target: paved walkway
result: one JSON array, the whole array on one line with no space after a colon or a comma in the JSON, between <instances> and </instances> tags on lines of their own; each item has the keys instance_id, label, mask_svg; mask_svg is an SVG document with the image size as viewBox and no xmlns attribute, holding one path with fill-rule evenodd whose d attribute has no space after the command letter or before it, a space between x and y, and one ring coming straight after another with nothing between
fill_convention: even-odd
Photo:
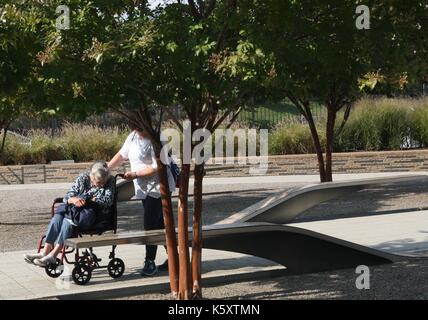
<instances>
[{"instance_id":1,"label":"paved walkway","mask_svg":"<svg viewBox=\"0 0 428 320\"><path fill-rule=\"evenodd\" d=\"M117 248L117 257L124 260L126 268L124 275L119 279L110 278L106 269L95 270L89 283L84 286L78 286L72 281L71 276L72 265L66 265L63 275L56 280L46 275L44 269L24 262L23 257L24 251L9 252L0 254L0 299L31 299L62 298L66 299L73 298L99 298L109 296L132 295L169 289L169 280L167 272L159 273L157 277L143 278L138 274L141 269L144 252L143 246L135 245L122 245ZM228 282L247 280L262 277L271 277L284 271L283 267L264 259L233 253L207 249L203 251L203 279L204 283L218 284ZM108 248L97 248L94 252L104 261L100 263L106 263L108 255ZM161 264L166 257L165 250L160 248L156 263Z\"/></svg>"},{"instance_id":2,"label":"paved walkway","mask_svg":"<svg viewBox=\"0 0 428 320\"><path fill-rule=\"evenodd\" d=\"M421 210L419 211L374 215L362 217L346 218L309 222L295 223L290 225L310 230L348 241L391 253L404 254L416 254L420 256L428 252L428 210Z\"/></svg>"},{"instance_id":3,"label":"paved walkway","mask_svg":"<svg viewBox=\"0 0 428 320\"><path fill-rule=\"evenodd\" d=\"M135 294L168 289L168 277L166 272L156 277L150 278L141 278L138 273L141 267L144 250L142 246L134 245L126 245L118 247L118 256L126 262L126 273L121 279L114 280L110 278L105 270L96 270L90 283L86 286L78 286L71 282L69 275L72 270L68 269L59 280L50 278L45 274L43 269L25 263L22 258L23 251L0 253L0 299L28 299L58 297L69 298L74 296L78 298L87 297L93 298L121 294ZM428 256L428 210L420 211L378 215L372 216L297 223L290 225L311 230L356 243L392 253ZM224 283L260 277L269 277L279 274L284 271L283 267L263 259L239 254L213 250L204 250L203 265L203 278L206 283ZM100 248L95 251L102 257L107 257L109 248ZM157 263L162 263L165 258L165 252L161 247L159 251Z\"/></svg>"},{"instance_id":4,"label":"paved walkway","mask_svg":"<svg viewBox=\"0 0 428 320\"><path fill-rule=\"evenodd\" d=\"M238 177L210 177L204 178L204 186L224 185L231 184L251 184L258 183L262 184L277 183L319 183L319 175L281 175L277 176L260 176ZM394 172L372 173L361 173L339 174L333 174L333 181L341 181L363 179L382 177L390 177L404 175L428 175L428 171L419 171L417 172ZM23 190L31 190L35 189L42 190L55 190L62 189L66 190L70 187L71 183L46 183L44 184L32 184L0 185L0 191ZM189 181L189 188L192 189L194 179L192 177Z\"/></svg>"}]
</instances>

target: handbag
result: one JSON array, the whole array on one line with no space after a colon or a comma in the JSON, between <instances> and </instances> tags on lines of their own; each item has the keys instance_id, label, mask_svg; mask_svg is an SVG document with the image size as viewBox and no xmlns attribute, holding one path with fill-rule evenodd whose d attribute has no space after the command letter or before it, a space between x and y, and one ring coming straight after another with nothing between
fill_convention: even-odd
<instances>
[{"instance_id":1,"label":"handbag","mask_svg":"<svg viewBox=\"0 0 428 320\"><path fill-rule=\"evenodd\" d=\"M176 188L179 188L180 186L180 170L178 166L174 160L170 156L170 163L168 166L168 167L171 172Z\"/></svg>"},{"instance_id":2,"label":"handbag","mask_svg":"<svg viewBox=\"0 0 428 320\"><path fill-rule=\"evenodd\" d=\"M83 207L77 207L74 205L66 204L66 210L65 217L69 219L76 225L78 229L83 231L91 229L95 224L97 219L97 211L96 204L90 202Z\"/></svg>"}]
</instances>

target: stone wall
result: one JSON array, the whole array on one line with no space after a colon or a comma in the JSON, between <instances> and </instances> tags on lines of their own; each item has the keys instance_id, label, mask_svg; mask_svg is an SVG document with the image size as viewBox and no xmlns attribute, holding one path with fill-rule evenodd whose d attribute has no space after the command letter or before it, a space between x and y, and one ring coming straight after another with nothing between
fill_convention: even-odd
<instances>
[{"instance_id":1,"label":"stone wall","mask_svg":"<svg viewBox=\"0 0 428 320\"><path fill-rule=\"evenodd\" d=\"M0 166L0 184L24 184L45 183L72 182L81 173L88 170L92 163L78 163L74 164L63 164L41 165L10 166ZM125 167L129 168L128 163L126 166L122 166L118 171L123 172L125 171Z\"/></svg>"},{"instance_id":2,"label":"stone wall","mask_svg":"<svg viewBox=\"0 0 428 320\"><path fill-rule=\"evenodd\" d=\"M396 172L421 171L428 171L428 150L410 150L406 151L370 152L337 153L333 155L333 173L340 173ZM32 165L24 166L6 166L0 167L0 184L18 184L64 182L72 182L78 174L86 170L90 167L91 163L78 163L73 164ZM268 159L268 168L267 175L284 175L317 174L318 168L316 155L311 154L307 155L270 156ZM232 164L214 165L215 164L207 165L206 173L208 177L235 176L248 176L250 167L257 167L257 165L247 164L244 165L236 163ZM127 164L116 171L123 172L130 166Z\"/></svg>"}]
</instances>

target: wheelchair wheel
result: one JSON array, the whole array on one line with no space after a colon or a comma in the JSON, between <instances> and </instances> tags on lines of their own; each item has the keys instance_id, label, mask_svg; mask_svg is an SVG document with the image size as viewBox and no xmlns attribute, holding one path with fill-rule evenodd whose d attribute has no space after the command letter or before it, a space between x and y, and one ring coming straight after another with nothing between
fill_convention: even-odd
<instances>
[{"instance_id":1,"label":"wheelchair wheel","mask_svg":"<svg viewBox=\"0 0 428 320\"><path fill-rule=\"evenodd\" d=\"M72 273L72 278L75 283L79 285L83 285L87 284L90 280L92 275L92 270L89 266L82 264L79 263L73 268Z\"/></svg>"},{"instance_id":2,"label":"wheelchair wheel","mask_svg":"<svg viewBox=\"0 0 428 320\"><path fill-rule=\"evenodd\" d=\"M58 258L56 258L56 262L45 267L45 271L48 276L53 278L57 278L62 274L64 270L64 266L60 259Z\"/></svg>"},{"instance_id":3,"label":"wheelchair wheel","mask_svg":"<svg viewBox=\"0 0 428 320\"><path fill-rule=\"evenodd\" d=\"M94 267L93 266L92 263L93 265L92 261L91 261L85 256L81 256L83 257L80 257L78 261L78 265L82 265L86 266L90 268Z\"/></svg>"},{"instance_id":4,"label":"wheelchair wheel","mask_svg":"<svg viewBox=\"0 0 428 320\"><path fill-rule=\"evenodd\" d=\"M124 261L118 258L113 258L109 263L107 268L110 276L111 277L115 279L115 278L119 278L123 275L125 268L125 266Z\"/></svg>"}]
</instances>

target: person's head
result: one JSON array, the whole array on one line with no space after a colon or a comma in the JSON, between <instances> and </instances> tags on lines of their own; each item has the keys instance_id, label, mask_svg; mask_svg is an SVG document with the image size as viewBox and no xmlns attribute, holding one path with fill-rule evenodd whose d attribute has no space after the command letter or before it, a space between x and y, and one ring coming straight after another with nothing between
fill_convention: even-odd
<instances>
[{"instance_id":1,"label":"person's head","mask_svg":"<svg viewBox=\"0 0 428 320\"><path fill-rule=\"evenodd\" d=\"M139 136L139 137L143 139L146 138L147 138L147 134L145 130L137 129L135 131Z\"/></svg>"},{"instance_id":2,"label":"person's head","mask_svg":"<svg viewBox=\"0 0 428 320\"><path fill-rule=\"evenodd\" d=\"M130 126L131 130L132 130L137 134L138 134L139 137L145 139L143 138L147 138L147 134L145 130L140 128L133 124L130 124Z\"/></svg>"},{"instance_id":3,"label":"person's head","mask_svg":"<svg viewBox=\"0 0 428 320\"><path fill-rule=\"evenodd\" d=\"M91 183L94 185L98 187L103 187L107 182L111 175L110 170L108 167L107 163L104 161L96 161L92 166L90 171L90 175Z\"/></svg>"}]
</instances>

